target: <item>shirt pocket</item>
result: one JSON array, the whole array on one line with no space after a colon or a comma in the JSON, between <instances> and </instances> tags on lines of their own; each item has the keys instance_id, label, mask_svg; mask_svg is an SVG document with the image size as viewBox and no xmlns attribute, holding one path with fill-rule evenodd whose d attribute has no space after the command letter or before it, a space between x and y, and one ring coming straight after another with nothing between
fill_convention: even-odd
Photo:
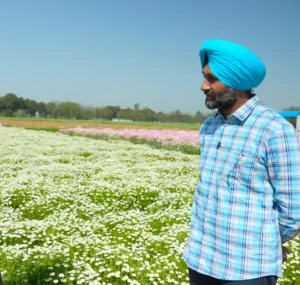
<instances>
[{"instance_id":1,"label":"shirt pocket","mask_svg":"<svg viewBox=\"0 0 300 285\"><path fill-rule=\"evenodd\" d=\"M230 184L241 187L245 187L253 189L255 191L261 191L263 187L262 186L263 180L266 174L266 168L264 163L260 156L257 154L249 152L243 152L238 158L236 162L230 170L227 175L227 179Z\"/></svg>"},{"instance_id":2,"label":"shirt pocket","mask_svg":"<svg viewBox=\"0 0 300 285\"><path fill-rule=\"evenodd\" d=\"M227 158L226 162L223 166L221 180L225 181L229 184L236 184L236 183L244 185L248 185L255 182L255 179L258 177L257 174L261 173L262 167L262 163L259 155L256 153L248 151L245 151L241 153L234 153L227 154Z\"/></svg>"},{"instance_id":3,"label":"shirt pocket","mask_svg":"<svg viewBox=\"0 0 300 285\"><path fill-rule=\"evenodd\" d=\"M256 167L257 161L257 157L255 156L250 156L247 154L242 154L239 158L238 162L235 165L231 170L228 175L230 177L234 179L235 179L241 183L246 185L251 184L251 182L253 178Z\"/></svg>"}]
</instances>

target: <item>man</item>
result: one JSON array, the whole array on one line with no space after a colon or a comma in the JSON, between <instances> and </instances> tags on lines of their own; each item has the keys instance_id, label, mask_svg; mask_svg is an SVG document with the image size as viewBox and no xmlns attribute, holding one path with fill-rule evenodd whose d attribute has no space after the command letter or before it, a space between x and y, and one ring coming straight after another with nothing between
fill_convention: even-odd
<instances>
[{"instance_id":1,"label":"man","mask_svg":"<svg viewBox=\"0 0 300 285\"><path fill-rule=\"evenodd\" d=\"M251 51L240 45L222 40L207 40L200 49L200 56L204 80L201 89L206 95L206 106L210 109L218 109L217 113L204 122L200 131L200 171L201 177L197 185L192 206L191 227L190 235L183 256L188 266L191 285L271 285L276 284L278 277L282 277L282 263L286 258L287 249L282 245L299 234L300 224L300 146L296 131L291 124L273 110L260 105L258 99L252 89L260 85L266 74L265 64Z\"/></svg>"}]
</instances>

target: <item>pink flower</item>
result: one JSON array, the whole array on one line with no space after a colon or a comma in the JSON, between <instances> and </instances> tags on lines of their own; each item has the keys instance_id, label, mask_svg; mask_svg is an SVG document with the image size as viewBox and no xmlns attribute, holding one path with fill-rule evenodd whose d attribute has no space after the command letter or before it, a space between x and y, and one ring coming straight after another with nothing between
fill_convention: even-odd
<instances>
[{"instance_id":1,"label":"pink flower","mask_svg":"<svg viewBox=\"0 0 300 285\"><path fill-rule=\"evenodd\" d=\"M64 133L73 132L78 134L95 135L104 135L109 137L114 136L119 136L123 138L128 139L134 137L139 139L154 140L162 142L164 144L175 144L177 145L182 144L191 145L197 147L199 146L199 131L191 130L180 130L158 129L130 129L132 128L124 129L112 129L108 128L100 129L90 129L78 127L74 129L66 129L60 130Z\"/></svg>"}]
</instances>

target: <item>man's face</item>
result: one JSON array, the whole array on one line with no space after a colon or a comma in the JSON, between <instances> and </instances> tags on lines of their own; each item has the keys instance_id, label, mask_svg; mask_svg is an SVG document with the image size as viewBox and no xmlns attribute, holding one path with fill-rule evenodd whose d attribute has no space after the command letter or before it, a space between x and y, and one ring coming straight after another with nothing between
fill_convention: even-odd
<instances>
[{"instance_id":1,"label":"man's face","mask_svg":"<svg viewBox=\"0 0 300 285\"><path fill-rule=\"evenodd\" d=\"M204 81L201 87L201 89L206 96L205 106L210 109L215 109L217 108L222 109L226 109L232 107L236 103L237 99L235 90L227 86L220 81L211 71L208 64L203 68Z\"/></svg>"}]
</instances>

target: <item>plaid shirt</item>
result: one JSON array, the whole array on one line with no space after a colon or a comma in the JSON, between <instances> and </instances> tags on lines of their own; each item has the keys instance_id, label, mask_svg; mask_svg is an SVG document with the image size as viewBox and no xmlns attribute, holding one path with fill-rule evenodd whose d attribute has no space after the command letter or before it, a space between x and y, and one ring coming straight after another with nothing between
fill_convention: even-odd
<instances>
[{"instance_id":1,"label":"plaid shirt","mask_svg":"<svg viewBox=\"0 0 300 285\"><path fill-rule=\"evenodd\" d=\"M200 147L201 151L200 168L201 177L196 189L192 209L190 236L184 251L183 258L190 268L201 273L225 280L239 280L252 279L268 275L276 275L282 278L282 254L281 245L296 236L300 231L300 146L296 130L282 117L276 112L259 104L258 100L255 95L225 120L220 112L206 120L200 129Z\"/></svg>"}]
</instances>

